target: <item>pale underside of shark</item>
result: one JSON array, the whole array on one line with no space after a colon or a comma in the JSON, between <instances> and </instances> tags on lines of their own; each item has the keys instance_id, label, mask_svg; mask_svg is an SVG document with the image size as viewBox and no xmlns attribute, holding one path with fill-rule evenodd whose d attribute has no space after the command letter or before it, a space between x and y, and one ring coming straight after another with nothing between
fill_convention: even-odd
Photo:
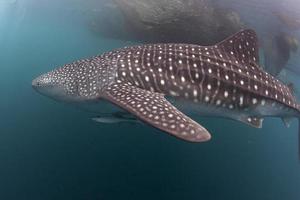
<instances>
[{"instance_id":1,"label":"pale underside of shark","mask_svg":"<svg viewBox=\"0 0 300 200\"><path fill-rule=\"evenodd\" d=\"M188 110L203 116L213 116L224 117L240 121L255 127L261 127L264 117L270 116L281 117L288 123L289 119L293 117L299 118L299 111L300 107L289 88L278 80L266 72L259 65L257 34L251 30L243 30L213 46L203 46L188 44L154 44L129 47L116 50L94 57L77 61L60 67L33 80L33 87L41 93L56 99L85 105L90 104L99 105L100 112L106 108L104 102L108 102L130 113L140 120L176 137L190 142L200 142L209 140L212 136L205 128L182 112ZM103 122L103 118L98 118L98 121Z\"/></svg>"}]
</instances>

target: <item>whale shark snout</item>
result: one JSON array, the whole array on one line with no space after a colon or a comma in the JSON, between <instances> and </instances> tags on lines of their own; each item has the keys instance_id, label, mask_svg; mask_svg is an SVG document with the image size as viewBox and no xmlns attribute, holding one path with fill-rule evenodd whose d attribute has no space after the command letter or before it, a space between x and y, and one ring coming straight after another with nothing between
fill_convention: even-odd
<instances>
[{"instance_id":1,"label":"whale shark snout","mask_svg":"<svg viewBox=\"0 0 300 200\"><path fill-rule=\"evenodd\" d=\"M68 96L68 95L63 85L56 81L55 81L50 72L39 76L32 81L32 85L33 89L37 91L39 93L45 96L50 97L56 100L66 100Z\"/></svg>"},{"instance_id":2,"label":"whale shark snout","mask_svg":"<svg viewBox=\"0 0 300 200\"><path fill-rule=\"evenodd\" d=\"M41 88L42 87L47 86L45 85L50 85L51 81L50 82L50 78L49 78L44 75L40 75L42 76L39 76L36 78L32 80L32 87L37 90Z\"/></svg>"}]
</instances>

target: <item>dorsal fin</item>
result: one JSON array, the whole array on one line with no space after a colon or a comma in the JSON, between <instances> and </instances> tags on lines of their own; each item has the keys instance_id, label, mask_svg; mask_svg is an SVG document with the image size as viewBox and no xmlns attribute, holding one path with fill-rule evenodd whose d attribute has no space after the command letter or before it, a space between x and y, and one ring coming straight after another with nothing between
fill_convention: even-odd
<instances>
[{"instance_id":1,"label":"dorsal fin","mask_svg":"<svg viewBox=\"0 0 300 200\"><path fill-rule=\"evenodd\" d=\"M257 36L254 30L248 29L247 30L243 30L229 37L221 42L217 44L217 48L221 49L221 50L226 52L226 53L242 63L254 63L258 64L259 62L259 52L258 41Z\"/></svg>"}]
</instances>

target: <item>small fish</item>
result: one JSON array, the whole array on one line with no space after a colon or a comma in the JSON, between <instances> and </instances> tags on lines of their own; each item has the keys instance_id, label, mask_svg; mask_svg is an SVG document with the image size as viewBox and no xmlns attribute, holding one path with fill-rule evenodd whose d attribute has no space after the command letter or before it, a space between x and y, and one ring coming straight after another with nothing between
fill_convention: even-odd
<instances>
[{"instance_id":1,"label":"small fish","mask_svg":"<svg viewBox=\"0 0 300 200\"><path fill-rule=\"evenodd\" d=\"M98 115L97 117L91 118L95 121L101 123L112 124L125 123L136 124L140 122L138 119L128 113L122 112L116 112L111 114L106 114Z\"/></svg>"},{"instance_id":2,"label":"small fish","mask_svg":"<svg viewBox=\"0 0 300 200\"><path fill-rule=\"evenodd\" d=\"M288 86L266 72L259 66L258 45L256 33L252 30L242 30L214 46L203 46L188 44L152 44L127 47L108 52L98 56L73 62L42 75L33 80L32 84L34 89L40 93L61 101L77 103L81 105L88 104L94 104L98 102L109 102L135 116L140 120L180 139L192 142L201 142L209 140L211 136L208 130L176 108L174 105L181 107L184 112L188 110L203 116L217 116L236 120L258 128L262 127L264 117L272 116L287 119L294 117L300 118L300 107ZM175 105L170 104L174 99ZM105 109L106 105L100 108Z\"/></svg>"}]
</instances>

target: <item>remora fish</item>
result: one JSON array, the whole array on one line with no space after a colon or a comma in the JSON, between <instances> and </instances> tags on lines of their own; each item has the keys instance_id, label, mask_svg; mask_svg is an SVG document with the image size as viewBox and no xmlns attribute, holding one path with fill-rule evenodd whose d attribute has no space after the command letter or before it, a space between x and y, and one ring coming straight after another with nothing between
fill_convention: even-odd
<instances>
[{"instance_id":1,"label":"remora fish","mask_svg":"<svg viewBox=\"0 0 300 200\"><path fill-rule=\"evenodd\" d=\"M36 78L32 83L33 87L39 92L58 100L78 103L82 105L99 103L100 110L108 107L103 102L109 102L127 111L146 123L186 141L197 142L207 141L211 138L210 134L206 129L173 106L165 97L174 98L179 105L184 104L200 115L220 116L240 121L255 127L262 127L263 117L274 116L283 118L286 122L293 117L300 117L299 106L289 88L278 80L266 72L259 65L257 34L251 30L244 30L213 46L202 46L187 44L159 44L135 46L120 49L87 59L68 64Z\"/></svg>"}]
</instances>

